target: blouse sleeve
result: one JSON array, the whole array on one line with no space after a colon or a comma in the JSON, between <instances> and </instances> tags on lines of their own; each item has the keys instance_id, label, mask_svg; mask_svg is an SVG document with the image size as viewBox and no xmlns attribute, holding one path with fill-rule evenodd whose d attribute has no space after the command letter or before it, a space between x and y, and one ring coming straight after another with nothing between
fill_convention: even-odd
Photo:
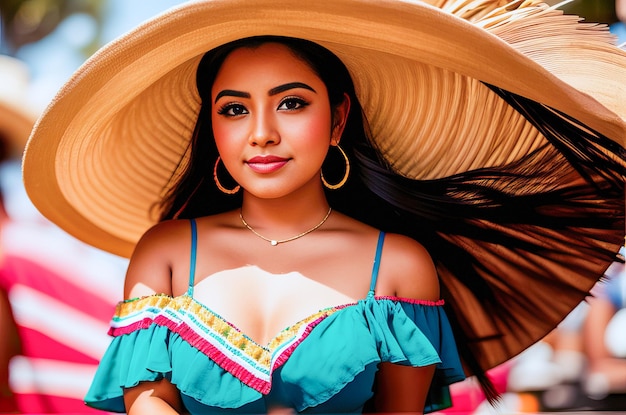
<instances>
[{"instance_id":1,"label":"blouse sleeve","mask_svg":"<svg viewBox=\"0 0 626 415\"><path fill-rule=\"evenodd\" d=\"M432 412L441 410L452 406L449 385L464 380L465 376L460 359L452 330L446 314L443 308L443 302L437 303L421 303L408 300L397 302L412 323L423 333L438 355L440 362L436 364L436 369L429 393L427 398L425 412ZM397 333L400 337L405 330L401 330Z\"/></svg>"},{"instance_id":2,"label":"blouse sleeve","mask_svg":"<svg viewBox=\"0 0 626 415\"><path fill-rule=\"evenodd\" d=\"M124 389L138 385L141 381L155 381L165 378L171 380L172 371L169 347L171 332L165 325L152 324L150 313L150 307L141 309L138 313L129 313L128 309L134 307L132 301L138 302L146 299L123 302L119 304L112 322L110 333L114 336L99 365L91 385L84 399L87 405L98 409L116 412L125 412L123 393ZM159 302L167 301L169 297L151 297L155 309L160 308Z\"/></svg>"},{"instance_id":3,"label":"blouse sleeve","mask_svg":"<svg viewBox=\"0 0 626 415\"><path fill-rule=\"evenodd\" d=\"M202 351L202 341L190 327L190 322L199 320L189 314L187 309L192 302L191 298L184 296L172 298L164 295L155 295L119 303L112 321L109 333L113 338L99 365L91 385L84 399L87 405L95 408L112 412L125 412L124 399L124 389L131 388L142 382L166 379L178 388L183 398L188 397L194 402L212 407L233 408L247 404L259 399L260 393L241 382Z\"/></svg>"},{"instance_id":4,"label":"blouse sleeve","mask_svg":"<svg viewBox=\"0 0 626 415\"><path fill-rule=\"evenodd\" d=\"M434 302L388 297L381 297L367 307L369 329L378 342L378 351L381 361L417 367L436 363L436 369L426 403L425 412L438 411L452 406L449 385L464 380L465 376L452 330L443 306L443 301Z\"/></svg>"},{"instance_id":5,"label":"blouse sleeve","mask_svg":"<svg viewBox=\"0 0 626 415\"><path fill-rule=\"evenodd\" d=\"M87 405L98 409L116 412L125 412L123 397L123 389L136 386L143 381L154 381L166 378L171 380L171 368L167 346L170 334L167 328L154 325L145 329L114 338L101 361L85 399Z\"/></svg>"}]
</instances>

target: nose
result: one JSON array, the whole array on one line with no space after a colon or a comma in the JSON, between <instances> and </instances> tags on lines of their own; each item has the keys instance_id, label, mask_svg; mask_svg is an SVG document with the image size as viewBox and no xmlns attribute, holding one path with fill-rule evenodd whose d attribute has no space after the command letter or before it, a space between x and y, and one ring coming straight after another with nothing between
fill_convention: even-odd
<instances>
[{"instance_id":1,"label":"nose","mask_svg":"<svg viewBox=\"0 0 626 415\"><path fill-rule=\"evenodd\" d=\"M280 137L273 118L271 115L257 113L257 114L254 118L249 140L250 144L263 147L268 145L277 144L280 142Z\"/></svg>"}]
</instances>

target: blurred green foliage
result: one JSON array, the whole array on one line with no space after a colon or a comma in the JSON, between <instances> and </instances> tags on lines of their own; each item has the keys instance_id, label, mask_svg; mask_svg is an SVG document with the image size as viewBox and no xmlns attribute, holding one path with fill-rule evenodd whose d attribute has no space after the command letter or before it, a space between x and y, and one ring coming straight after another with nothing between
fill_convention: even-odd
<instances>
[{"instance_id":1,"label":"blurred green foliage","mask_svg":"<svg viewBox=\"0 0 626 415\"><path fill-rule=\"evenodd\" d=\"M615 0L574 0L560 7L566 14L574 14L582 17L587 21L611 24L618 21L615 10ZM563 0L543 0L552 5L563 3Z\"/></svg>"},{"instance_id":2,"label":"blurred green foliage","mask_svg":"<svg viewBox=\"0 0 626 415\"><path fill-rule=\"evenodd\" d=\"M101 11L106 0L0 0L0 17L2 25L2 51L9 54L26 44L38 41L50 33L67 17L75 13L87 13L100 22Z\"/></svg>"}]
</instances>

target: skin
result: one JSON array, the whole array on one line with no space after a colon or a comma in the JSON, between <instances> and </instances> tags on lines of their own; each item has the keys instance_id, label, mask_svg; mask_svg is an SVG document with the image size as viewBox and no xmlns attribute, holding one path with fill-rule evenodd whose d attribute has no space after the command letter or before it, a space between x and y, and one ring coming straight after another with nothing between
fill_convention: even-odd
<instances>
[{"instance_id":1,"label":"skin","mask_svg":"<svg viewBox=\"0 0 626 415\"><path fill-rule=\"evenodd\" d=\"M622 22L626 23L626 0L616 0L615 4L616 10L616 14L619 20Z\"/></svg>"},{"instance_id":2,"label":"skin","mask_svg":"<svg viewBox=\"0 0 626 415\"><path fill-rule=\"evenodd\" d=\"M588 361L588 373L598 373L604 375L609 387L611 391L622 391L626 390L626 360L612 355L607 347L605 343L605 331L611 319L618 310L609 299L603 296L588 297L589 307L589 311L583 327L583 335L585 351Z\"/></svg>"},{"instance_id":3,"label":"skin","mask_svg":"<svg viewBox=\"0 0 626 415\"><path fill-rule=\"evenodd\" d=\"M254 49L237 49L227 57L212 88L212 117L215 140L225 166L243 189L242 212L247 222L260 234L276 239L292 237L318 224L329 208L320 178L321 165L330 147L339 143L350 106L348 97L338 109L331 111L325 86L309 66L281 45L269 43ZM366 297L379 230L334 211L319 229L291 242L272 246L243 227L238 210L198 219L198 251L195 298L217 312L258 343L266 344L282 329L324 308L353 302ZM126 298L162 293L177 296L186 293L189 273L190 229L188 221L165 221L150 229L139 242L131 259L126 278L125 293ZM411 238L389 233L385 241L376 291L377 295L433 300L439 299L439 285L435 268L426 250ZM382 363L379 374L382 386L376 398L378 411L422 413L426 395L435 367L411 368ZM128 414L149 413L177 413L182 410L178 391L166 381L142 383L124 393ZM249 161L255 156L280 156L280 168L250 165Z\"/></svg>"}]
</instances>

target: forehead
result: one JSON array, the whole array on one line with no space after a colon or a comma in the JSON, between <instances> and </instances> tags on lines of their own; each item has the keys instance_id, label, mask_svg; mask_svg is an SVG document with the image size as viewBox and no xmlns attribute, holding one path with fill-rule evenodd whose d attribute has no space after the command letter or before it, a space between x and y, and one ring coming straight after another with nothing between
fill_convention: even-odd
<instances>
[{"instance_id":1,"label":"forehead","mask_svg":"<svg viewBox=\"0 0 626 415\"><path fill-rule=\"evenodd\" d=\"M298 62L308 67L309 65L290 48L286 45L278 42L269 41L258 45L244 46L237 48L230 52L225 60L224 65L228 60L247 59L265 59L269 57L276 59Z\"/></svg>"},{"instance_id":2,"label":"forehead","mask_svg":"<svg viewBox=\"0 0 626 415\"><path fill-rule=\"evenodd\" d=\"M214 90L219 84L236 82L245 84L258 83L265 84L287 78L291 81L304 79L310 82L322 82L316 73L307 62L296 54L288 47L279 43L264 43L258 46L250 47L242 47L234 50L227 56L218 72L214 85Z\"/></svg>"}]
</instances>

